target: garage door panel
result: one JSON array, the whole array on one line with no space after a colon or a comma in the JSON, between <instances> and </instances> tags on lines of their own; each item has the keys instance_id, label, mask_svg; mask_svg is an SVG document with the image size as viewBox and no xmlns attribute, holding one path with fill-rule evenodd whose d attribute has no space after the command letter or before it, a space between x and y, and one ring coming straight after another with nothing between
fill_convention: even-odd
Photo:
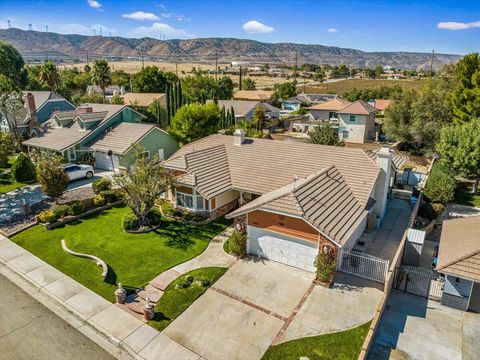
<instances>
[{"instance_id":1,"label":"garage door panel","mask_svg":"<svg viewBox=\"0 0 480 360\"><path fill-rule=\"evenodd\" d=\"M308 271L315 272L314 262L318 251L318 244L277 233L267 231L256 227L247 226L248 236L248 253Z\"/></svg>"}]
</instances>

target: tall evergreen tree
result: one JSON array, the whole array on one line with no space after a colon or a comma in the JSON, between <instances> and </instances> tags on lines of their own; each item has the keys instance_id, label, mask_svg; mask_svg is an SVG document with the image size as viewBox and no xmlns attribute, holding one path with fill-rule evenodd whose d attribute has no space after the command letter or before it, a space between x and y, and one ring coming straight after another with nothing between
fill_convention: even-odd
<instances>
[{"instance_id":1,"label":"tall evergreen tree","mask_svg":"<svg viewBox=\"0 0 480 360\"><path fill-rule=\"evenodd\" d=\"M231 108L231 123L232 121L231 125L234 126L236 124L235 117L235 112L233 106Z\"/></svg>"},{"instance_id":2,"label":"tall evergreen tree","mask_svg":"<svg viewBox=\"0 0 480 360\"><path fill-rule=\"evenodd\" d=\"M167 82L166 89L166 104L167 116L169 123L172 116L172 113L170 105L171 89L171 85L168 83Z\"/></svg>"}]
</instances>

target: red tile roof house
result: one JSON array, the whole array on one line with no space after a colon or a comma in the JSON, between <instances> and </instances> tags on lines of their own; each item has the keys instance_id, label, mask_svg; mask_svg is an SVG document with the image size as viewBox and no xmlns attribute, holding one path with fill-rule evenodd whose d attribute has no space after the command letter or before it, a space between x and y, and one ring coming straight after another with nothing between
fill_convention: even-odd
<instances>
[{"instance_id":1,"label":"red tile roof house","mask_svg":"<svg viewBox=\"0 0 480 360\"><path fill-rule=\"evenodd\" d=\"M392 154L388 148L383 149L373 156L360 149L271 140L245 138L242 130L237 130L234 136L213 135L184 146L165 162L164 166L176 174L178 185L168 197L176 207L217 216L225 214L227 218L234 218L238 227L245 229L248 235L247 252L309 271L315 271L314 263L317 253L326 246L338 253L340 248L350 250L365 230L368 218L383 218L392 174L391 167Z\"/></svg>"}]
</instances>

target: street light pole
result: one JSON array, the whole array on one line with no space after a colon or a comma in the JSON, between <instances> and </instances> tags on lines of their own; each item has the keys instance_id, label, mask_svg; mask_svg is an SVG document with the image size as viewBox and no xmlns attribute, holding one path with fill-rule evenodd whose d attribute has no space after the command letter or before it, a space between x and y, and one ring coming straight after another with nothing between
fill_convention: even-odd
<instances>
[{"instance_id":1,"label":"street light pole","mask_svg":"<svg viewBox=\"0 0 480 360\"><path fill-rule=\"evenodd\" d=\"M107 154L110 158L112 166L113 174L114 176L115 174L115 170L113 160L113 152L112 150L108 150L108 153Z\"/></svg>"}]
</instances>

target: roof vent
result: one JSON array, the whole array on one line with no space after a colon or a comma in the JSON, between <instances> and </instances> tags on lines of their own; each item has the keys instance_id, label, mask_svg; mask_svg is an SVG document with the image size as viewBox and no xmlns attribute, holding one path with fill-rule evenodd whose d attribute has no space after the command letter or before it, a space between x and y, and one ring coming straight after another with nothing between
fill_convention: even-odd
<instances>
[{"instance_id":1,"label":"roof vent","mask_svg":"<svg viewBox=\"0 0 480 360\"><path fill-rule=\"evenodd\" d=\"M236 129L236 131L234 133L234 145L240 146L243 144L245 137L245 133L243 129Z\"/></svg>"}]
</instances>

